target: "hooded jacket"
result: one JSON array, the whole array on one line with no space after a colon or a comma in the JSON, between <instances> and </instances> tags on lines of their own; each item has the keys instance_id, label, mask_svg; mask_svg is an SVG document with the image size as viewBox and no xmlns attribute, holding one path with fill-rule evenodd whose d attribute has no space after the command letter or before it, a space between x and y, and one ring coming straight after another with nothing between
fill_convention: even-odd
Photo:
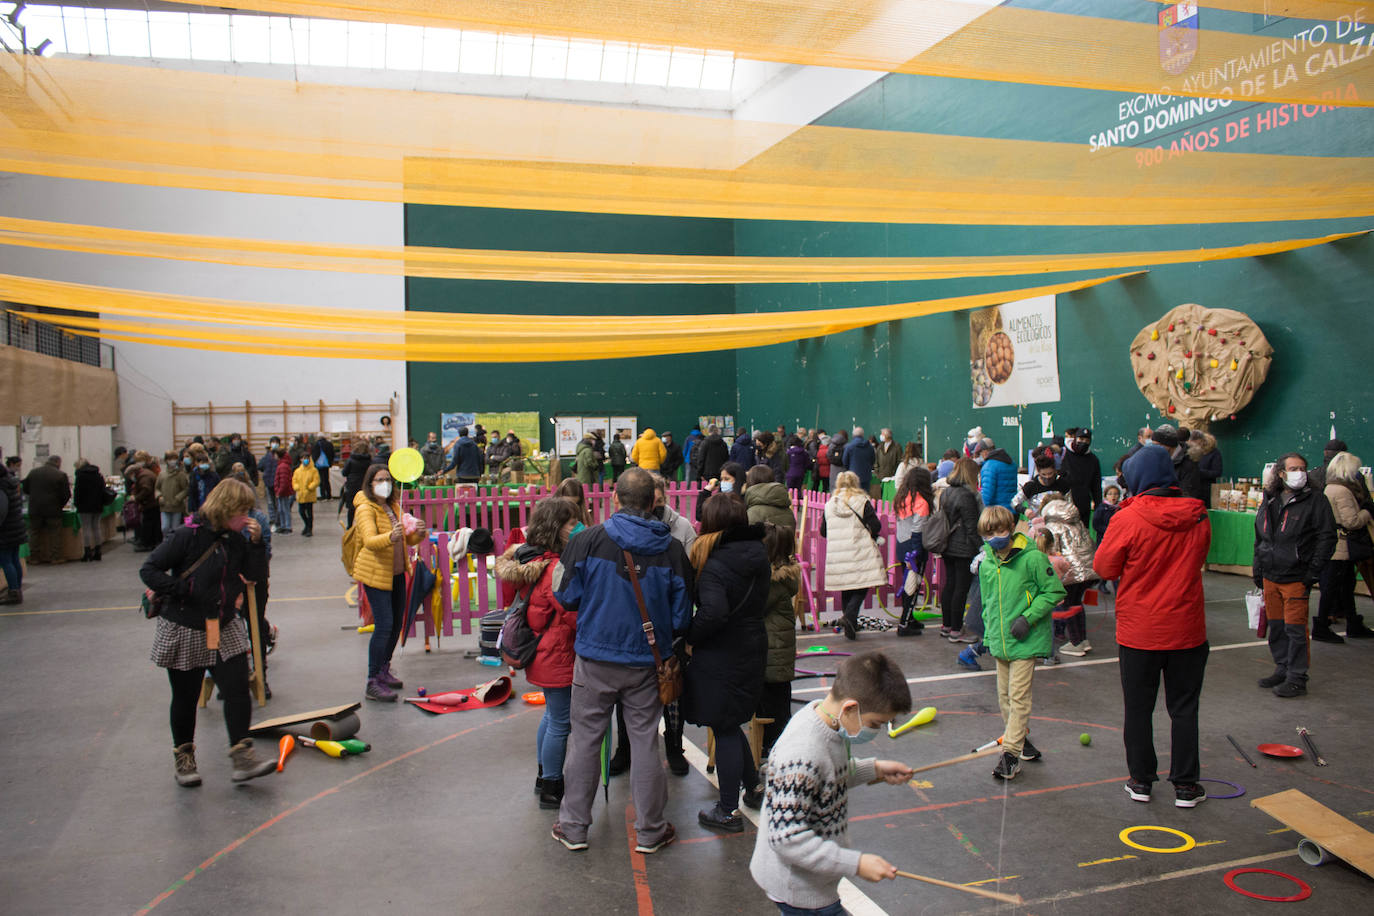
<instances>
[{"instance_id":1,"label":"hooded jacket","mask_svg":"<svg viewBox=\"0 0 1374 916\"><path fill-rule=\"evenodd\" d=\"M684 548L689 551L697 536L696 530L689 521L669 505L664 505L661 521L668 526L670 533L674 539L681 543Z\"/></svg>"},{"instance_id":2,"label":"hooded jacket","mask_svg":"<svg viewBox=\"0 0 1374 916\"><path fill-rule=\"evenodd\" d=\"M821 534L826 540L824 585L827 591L838 591L863 589L884 585L886 578L883 559L875 541L879 527L877 516L867 495L850 491L843 491L832 495L825 505Z\"/></svg>"},{"instance_id":3,"label":"hooded jacket","mask_svg":"<svg viewBox=\"0 0 1374 916\"><path fill-rule=\"evenodd\" d=\"M107 485L98 467L92 464L88 464L74 471L73 504L76 512L86 514L102 514L106 503ZM185 475L183 474L182 500L184 508ZM163 470L164 475L171 468Z\"/></svg>"},{"instance_id":4,"label":"hooded jacket","mask_svg":"<svg viewBox=\"0 0 1374 916\"><path fill-rule=\"evenodd\" d=\"M316 502L317 498L317 491L320 484L320 470L312 464L298 464L292 472L291 479L292 488L298 503L309 504Z\"/></svg>"},{"instance_id":5,"label":"hooded jacket","mask_svg":"<svg viewBox=\"0 0 1374 916\"><path fill-rule=\"evenodd\" d=\"M577 613L565 610L553 595L552 582L558 554L551 552L542 552L531 544L511 545L495 563L495 576L522 591L529 590L527 618L530 628L541 637L535 655L525 670L527 680L536 686L548 688L569 687L572 683L575 658L574 644L577 627Z\"/></svg>"},{"instance_id":6,"label":"hooded jacket","mask_svg":"<svg viewBox=\"0 0 1374 916\"><path fill-rule=\"evenodd\" d=\"M1211 527L1203 501L1189 497L1174 485L1147 490L1122 502L1095 553L1094 568L1102 579L1120 579L1116 600L1117 640L1120 645L1143 650L1177 650L1195 648L1206 640L1205 602L1201 572L1210 546Z\"/></svg>"},{"instance_id":7,"label":"hooded jacket","mask_svg":"<svg viewBox=\"0 0 1374 916\"><path fill-rule=\"evenodd\" d=\"M124 474L132 483L130 494L133 500L145 512L158 512L157 481L157 473L151 468L141 463L136 463L128 466Z\"/></svg>"},{"instance_id":8,"label":"hooded jacket","mask_svg":"<svg viewBox=\"0 0 1374 916\"><path fill-rule=\"evenodd\" d=\"M812 457L805 447L798 445L787 448L787 468L785 480L788 489L796 489L801 487L807 471L812 467Z\"/></svg>"},{"instance_id":9,"label":"hooded jacket","mask_svg":"<svg viewBox=\"0 0 1374 916\"><path fill-rule=\"evenodd\" d=\"M275 473L273 492L279 499L296 495L293 483L294 466L287 461L279 461Z\"/></svg>"},{"instance_id":10,"label":"hooded jacket","mask_svg":"<svg viewBox=\"0 0 1374 916\"><path fill-rule=\"evenodd\" d=\"M584 437L578 444L575 455L575 471L577 479L584 485L590 485L600 481L602 476L602 462L594 447L591 437Z\"/></svg>"},{"instance_id":11,"label":"hooded jacket","mask_svg":"<svg viewBox=\"0 0 1374 916\"><path fill-rule=\"evenodd\" d=\"M611 439L607 449L609 461L612 466L623 468L627 460L627 453L622 439L617 436Z\"/></svg>"},{"instance_id":12,"label":"hooded jacket","mask_svg":"<svg viewBox=\"0 0 1374 916\"><path fill-rule=\"evenodd\" d=\"M971 558L983 548L983 542L977 530L978 520L983 507L979 493L961 484L950 481L948 485L938 492L938 509L946 516L950 530L944 556Z\"/></svg>"},{"instance_id":13,"label":"hooded jacket","mask_svg":"<svg viewBox=\"0 0 1374 916\"><path fill-rule=\"evenodd\" d=\"M452 469L456 470L456 476L463 478L476 478L481 475L483 467L483 457L481 449L471 437L465 436L455 441L449 463L442 470L447 471Z\"/></svg>"},{"instance_id":14,"label":"hooded jacket","mask_svg":"<svg viewBox=\"0 0 1374 916\"><path fill-rule=\"evenodd\" d=\"M994 659L1023 660L1050 656L1052 647L1052 609L1064 600L1066 591L1046 556L1034 546L1024 534L1015 533L1007 558L1001 558L990 546L984 545L984 558L978 569L984 627L984 643ZM1018 640L1009 631L1017 616L1025 616L1031 628L1024 639Z\"/></svg>"},{"instance_id":15,"label":"hooded jacket","mask_svg":"<svg viewBox=\"0 0 1374 916\"><path fill-rule=\"evenodd\" d=\"M875 453L872 445L865 437L859 436L845 445L842 455L844 469L855 473L859 479L860 488L867 490L870 485L874 468Z\"/></svg>"},{"instance_id":16,"label":"hooded jacket","mask_svg":"<svg viewBox=\"0 0 1374 916\"><path fill-rule=\"evenodd\" d=\"M736 526L723 532L696 580L697 614L693 617L687 638L693 649L686 671L683 717L691 723L724 729L746 723L753 714L763 690L768 641L763 615L767 606L771 575L761 525Z\"/></svg>"},{"instance_id":17,"label":"hooded jacket","mask_svg":"<svg viewBox=\"0 0 1374 916\"><path fill-rule=\"evenodd\" d=\"M1079 517L1077 507L1068 499L1046 499L1041 508L1041 515L1048 531L1053 535L1055 551L1066 560L1068 571L1060 577L1064 584L1077 584L1095 580L1096 576L1093 569L1094 543L1086 526Z\"/></svg>"},{"instance_id":18,"label":"hooded jacket","mask_svg":"<svg viewBox=\"0 0 1374 916\"><path fill-rule=\"evenodd\" d=\"M729 460L737 463L747 469L754 466L757 462L757 450L752 438L748 434L735 439L729 450Z\"/></svg>"},{"instance_id":19,"label":"hooded jacket","mask_svg":"<svg viewBox=\"0 0 1374 916\"><path fill-rule=\"evenodd\" d=\"M795 658L797 649L796 622L793 602L800 586L800 566L790 560L787 564L772 566L768 597L764 615L764 620L767 637L767 659L764 678L766 683L790 683L795 677Z\"/></svg>"},{"instance_id":20,"label":"hooded jacket","mask_svg":"<svg viewBox=\"0 0 1374 916\"><path fill-rule=\"evenodd\" d=\"M1337 536L1335 521L1329 502L1323 494L1306 486L1284 505L1279 498L1265 497L1258 509L1255 521L1256 536L1252 578L1259 587L1264 579L1280 584L1300 582L1309 587L1317 583L1323 568L1334 552Z\"/></svg>"},{"instance_id":21,"label":"hooded jacket","mask_svg":"<svg viewBox=\"0 0 1374 916\"><path fill-rule=\"evenodd\" d=\"M984 506L998 505L1010 509L1017 492L1017 472L1014 464L1004 449L995 448L986 455L980 471L980 484L981 496Z\"/></svg>"},{"instance_id":22,"label":"hooded jacket","mask_svg":"<svg viewBox=\"0 0 1374 916\"><path fill-rule=\"evenodd\" d=\"M556 567L553 582L554 596L566 610L579 614L575 647L577 656L600 662L639 668L653 668L654 660L642 623L636 598L625 564L624 550L629 550L636 564L638 578L661 658L672 652L673 637L686 633L691 622L693 574L684 547L672 537L666 524L654 518L646 518L621 510L605 522L582 531L568 543Z\"/></svg>"},{"instance_id":23,"label":"hooded jacket","mask_svg":"<svg viewBox=\"0 0 1374 916\"><path fill-rule=\"evenodd\" d=\"M706 437L693 448L691 459L698 472L698 477L703 481L708 481L719 477L721 467L730 459L730 449L719 434L713 434Z\"/></svg>"},{"instance_id":24,"label":"hooded jacket","mask_svg":"<svg viewBox=\"0 0 1374 916\"><path fill-rule=\"evenodd\" d=\"M28 539L27 526L23 517L21 486L19 479L5 468L0 467L0 548L14 548L26 543Z\"/></svg>"},{"instance_id":25,"label":"hooded jacket","mask_svg":"<svg viewBox=\"0 0 1374 916\"><path fill-rule=\"evenodd\" d=\"M793 512L788 490L781 484L774 481L747 486L744 495L749 524L761 524L765 522L771 522L780 527L797 528L797 520Z\"/></svg>"},{"instance_id":26,"label":"hooded jacket","mask_svg":"<svg viewBox=\"0 0 1374 916\"><path fill-rule=\"evenodd\" d=\"M630 453L630 461L646 471L659 471L667 455L667 450L652 428L647 428L636 442Z\"/></svg>"},{"instance_id":27,"label":"hooded jacket","mask_svg":"<svg viewBox=\"0 0 1374 916\"><path fill-rule=\"evenodd\" d=\"M189 479L180 461L165 466L157 479L157 488L159 508L162 512L185 514L186 510L189 485Z\"/></svg>"},{"instance_id":28,"label":"hooded jacket","mask_svg":"<svg viewBox=\"0 0 1374 916\"><path fill-rule=\"evenodd\" d=\"M275 479L275 472L277 461L274 451L270 449L258 460L257 465L260 477L269 496L273 496L272 490Z\"/></svg>"}]
</instances>

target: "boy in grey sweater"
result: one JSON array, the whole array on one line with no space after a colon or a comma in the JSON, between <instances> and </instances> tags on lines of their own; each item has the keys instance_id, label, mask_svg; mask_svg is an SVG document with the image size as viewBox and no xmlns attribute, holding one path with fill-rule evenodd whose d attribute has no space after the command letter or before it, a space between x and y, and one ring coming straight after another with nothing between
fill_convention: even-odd
<instances>
[{"instance_id":1,"label":"boy in grey sweater","mask_svg":"<svg viewBox=\"0 0 1374 916\"><path fill-rule=\"evenodd\" d=\"M785 916L836 916L844 912L839 901L838 881L854 874L870 881L896 878L896 868L879 856L848 848L847 788L882 781L898 786L911 780L911 768L899 762L852 757L853 746L872 740L889 721L911 710L911 693L900 668L879 651L850 656L840 664L830 693L793 716L770 753L767 768L766 796L751 866L752 877Z\"/></svg>"}]
</instances>

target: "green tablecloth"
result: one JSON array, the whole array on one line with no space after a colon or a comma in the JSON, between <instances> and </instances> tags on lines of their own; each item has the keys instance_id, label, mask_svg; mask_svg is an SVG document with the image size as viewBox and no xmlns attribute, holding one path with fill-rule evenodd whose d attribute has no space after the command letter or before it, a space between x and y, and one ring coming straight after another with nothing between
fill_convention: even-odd
<instances>
[{"instance_id":1,"label":"green tablecloth","mask_svg":"<svg viewBox=\"0 0 1374 916\"><path fill-rule=\"evenodd\" d=\"M1255 540L1255 512L1226 511L1213 509L1208 511L1211 525L1211 546L1206 560L1207 564L1241 566L1252 566Z\"/></svg>"},{"instance_id":2,"label":"green tablecloth","mask_svg":"<svg viewBox=\"0 0 1374 916\"><path fill-rule=\"evenodd\" d=\"M61 527L79 532L81 526L78 514L73 510L67 510L62 513ZM104 507L101 518L116 516L122 512L126 499L123 494L117 495L113 503ZM26 542L20 549L20 558L28 558L30 545ZM25 514L26 529L28 524L27 514Z\"/></svg>"}]
</instances>

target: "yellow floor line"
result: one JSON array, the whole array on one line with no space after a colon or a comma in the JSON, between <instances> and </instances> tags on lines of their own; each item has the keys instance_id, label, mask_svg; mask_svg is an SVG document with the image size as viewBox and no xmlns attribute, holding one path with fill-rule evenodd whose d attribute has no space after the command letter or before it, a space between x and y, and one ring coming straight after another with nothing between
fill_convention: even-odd
<instances>
[{"instance_id":1,"label":"yellow floor line","mask_svg":"<svg viewBox=\"0 0 1374 916\"><path fill-rule=\"evenodd\" d=\"M961 886L968 887L975 887L987 884L1008 881L1021 877L1020 875L1012 875L999 878L993 878L972 882L965 883Z\"/></svg>"},{"instance_id":2,"label":"yellow floor line","mask_svg":"<svg viewBox=\"0 0 1374 916\"><path fill-rule=\"evenodd\" d=\"M1130 854L1120 856L1107 858L1085 862L1078 863L1078 867L1080 868L1133 859L1137 858L1137 856Z\"/></svg>"}]
</instances>

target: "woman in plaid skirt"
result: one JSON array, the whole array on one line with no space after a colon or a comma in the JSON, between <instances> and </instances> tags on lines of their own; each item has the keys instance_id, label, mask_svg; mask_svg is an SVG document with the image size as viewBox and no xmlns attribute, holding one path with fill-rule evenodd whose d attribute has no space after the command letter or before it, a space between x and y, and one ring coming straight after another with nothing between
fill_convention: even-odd
<instances>
[{"instance_id":1,"label":"woman in plaid skirt","mask_svg":"<svg viewBox=\"0 0 1374 916\"><path fill-rule=\"evenodd\" d=\"M198 701L205 672L209 670L221 692L235 783L251 779L275 770L275 760L258 758L248 735L250 716L248 638L243 618L238 611L245 599L246 585L266 576L266 553L260 525L248 515L256 500L251 486L231 478L218 482L189 524L175 531L151 554L139 573L152 594L160 599L161 606L151 658L154 664L166 669L172 692L170 716L174 748L175 778L180 786L198 786L201 781L196 765L194 737Z\"/></svg>"}]
</instances>

